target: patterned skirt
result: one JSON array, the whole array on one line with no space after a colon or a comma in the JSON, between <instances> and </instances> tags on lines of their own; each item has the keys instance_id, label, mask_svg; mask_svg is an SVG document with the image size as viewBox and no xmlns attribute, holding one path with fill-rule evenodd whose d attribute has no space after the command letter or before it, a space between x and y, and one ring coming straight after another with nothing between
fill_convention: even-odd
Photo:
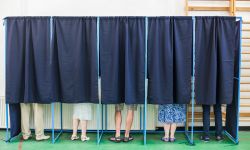
<instances>
[{"instance_id":1,"label":"patterned skirt","mask_svg":"<svg viewBox=\"0 0 250 150\"><path fill-rule=\"evenodd\" d=\"M158 112L158 121L162 123L168 123L166 124L173 123L184 123L186 120L186 105L184 104L167 104L163 105L159 105Z\"/></svg>"}]
</instances>

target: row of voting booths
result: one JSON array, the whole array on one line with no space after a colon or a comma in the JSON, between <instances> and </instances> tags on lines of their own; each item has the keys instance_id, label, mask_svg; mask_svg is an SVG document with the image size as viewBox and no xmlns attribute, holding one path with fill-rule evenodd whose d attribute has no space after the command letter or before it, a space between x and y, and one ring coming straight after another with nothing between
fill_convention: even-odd
<instances>
[{"instance_id":1,"label":"row of voting booths","mask_svg":"<svg viewBox=\"0 0 250 150\"><path fill-rule=\"evenodd\" d=\"M9 141L21 133L21 120L20 103L34 103L51 104L52 118L52 143L56 141L64 130L62 124L57 136L55 135L54 122L55 115L54 110L54 103L93 103L98 105L97 114L97 143L100 143L102 136L107 130L103 128L103 106L122 103L129 104L141 104L143 111L141 118L142 128L139 132L143 133L145 145L147 140L147 104L185 104L191 106L191 125L186 127L184 132L190 144L194 144L194 105L199 104L213 105L217 103L226 105L226 116L225 133L233 142L238 143L239 117L240 71L241 17L204 16L188 17L162 16L164 17L6 17L4 20L6 48L6 120L10 116L10 124L6 121L6 140ZM62 109L59 118L63 118Z\"/></svg>"}]
</instances>

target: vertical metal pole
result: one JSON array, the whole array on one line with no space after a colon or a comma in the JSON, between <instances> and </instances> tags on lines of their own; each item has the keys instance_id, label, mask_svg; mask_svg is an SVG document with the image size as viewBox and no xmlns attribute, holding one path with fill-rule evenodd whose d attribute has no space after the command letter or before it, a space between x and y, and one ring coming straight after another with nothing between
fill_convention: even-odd
<instances>
[{"instance_id":1,"label":"vertical metal pole","mask_svg":"<svg viewBox=\"0 0 250 150\"><path fill-rule=\"evenodd\" d=\"M55 141L54 136L55 138L54 133L54 103L52 103L51 106L51 110L52 124L52 142L54 145Z\"/></svg>"},{"instance_id":2,"label":"vertical metal pole","mask_svg":"<svg viewBox=\"0 0 250 150\"><path fill-rule=\"evenodd\" d=\"M148 86L147 81L147 50L148 34L148 17L145 17L145 93L144 108L144 145L146 145L146 136L147 130L146 132L147 128L147 84Z\"/></svg>"},{"instance_id":3,"label":"vertical metal pole","mask_svg":"<svg viewBox=\"0 0 250 150\"><path fill-rule=\"evenodd\" d=\"M240 36L239 51L239 60L238 75L238 96L237 98L238 104L237 108L238 106L237 119L237 126L236 133L237 131L236 136L236 143L240 142L239 141L239 137L238 133L239 129L239 121L240 111L239 113L240 107L240 85L241 69L241 52L242 48L241 50L242 38L242 17L239 17L240 21Z\"/></svg>"},{"instance_id":4,"label":"vertical metal pole","mask_svg":"<svg viewBox=\"0 0 250 150\"><path fill-rule=\"evenodd\" d=\"M61 122L60 127L61 125L61 133L63 130L63 116L62 118L63 114L63 105L64 104L60 103L60 113L61 119L60 117Z\"/></svg>"},{"instance_id":5,"label":"vertical metal pole","mask_svg":"<svg viewBox=\"0 0 250 150\"><path fill-rule=\"evenodd\" d=\"M52 124L52 131L51 129L52 133L52 143L54 144L55 143L55 139L53 138L55 137L54 132L54 103L51 103L51 110ZM52 32L53 28L53 17L50 17L50 52L52 52L52 45L53 31ZM51 60L52 62L52 59Z\"/></svg>"},{"instance_id":6,"label":"vertical metal pole","mask_svg":"<svg viewBox=\"0 0 250 150\"><path fill-rule=\"evenodd\" d=\"M97 17L97 21L96 30L97 30L96 35L97 33L96 37L97 43L96 42L97 46L96 44L97 48L97 66L98 72L97 70L98 74L98 96L99 102L97 108L97 143L99 146L100 140L100 132L99 134L100 129L99 131L100 125L100 118L101 120L100 115L101 104L101 100L100 83L101 85L100 81L101 83L100 79L99 64L99 52L100 54L99 49L99 25L100 19L101 18Z\"/></svg>"},{"instance_id":7,"label":"vertical metal pole","mask_svg":"<svg viewBox=\"0 0 250 150\"><path fill-rule=\"evenodd\" d=\"M105 104L105 130L107 130L107 125L108 127L107 123L108 117L107 113L108 114L107 112L108 108L107 109L107 104Z\"/></svg>"},{"instance_id":8,"label":"vertical metal pole","mask_svg":"<svg viewBox=\"0 0 250 150\"><path fill-rule=\"evenodd\" d=\"M6 108L5 110L6 114L5 119L6 123L5 121L6 127L6 138L5 136L6 142L9 140L9 108L8 110L9 106L6 102L6 99L5 101L6 104L5 108ZM4 34L5 38L5 45L4 49L5 49L4 51L5 55L4 53L5 59L4 61L6 65L6 58L7 44L7 19L4 19L3 26L4 24L5 36Z\"/></svg>"},{"instance_id":9,"label":"vertical metal pole","mask_svg":"<svg viewBox=\"0 0 250 150\"><path fill-rule=\"evenodd\" d=\"M196 34L195 30L196 18L194 17L192 17L193 23L193 46L192 44L193 50L193 62L192 71L193 69L192 74L192 96L191 94L192 100L192 116L191 121L192 119L191 124L191 144L194 144L194 131L193 133L194 125L194 103L195 99L194 101L195 95L195 32Z\"/></svg>"},{"instance_id":10,"label":"vertical metal pole","mask_svg":"<svg viewBox=\"0 0 250 150\"><path fill-rule=\"evenodd\" d=\"M9 113L7 112L9 112L8 108L8 104L6 104L6 143L9 139L9 123L8 125L9 119Z\"/></svg>"}]
</instances>

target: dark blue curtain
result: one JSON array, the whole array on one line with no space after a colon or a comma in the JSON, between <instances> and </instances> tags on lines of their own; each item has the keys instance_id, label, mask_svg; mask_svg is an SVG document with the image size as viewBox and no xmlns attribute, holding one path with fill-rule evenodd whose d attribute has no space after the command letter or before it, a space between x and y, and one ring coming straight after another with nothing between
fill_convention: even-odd
<instances>
[{"instance_id":1,"label":"dark blue curtain","mask_svg":"<svg viewBox=\"0 0 250 150\"><path fill-rule=\"evenodd\" d=\"M235 33L235 28L236 26L235 21L236 17L196 17L196 57L195 86L196 100L197 104L201 104L210 105L218 103L219 104L231 104L233 97L233 87L234 67Z\"/></svg>"},{"instance_id":2,"label":"dark blue curtain","mask_svg":"<svg viewBox=\"0 0 250 150\"><path fill-rule=\"evenodd\" d=\"M239 95L238 90L239 88L238 83L241 82L237 79L239 76L239 63L240 49L239 51L240 43L240 21L237 21L236 24L236 42L235 53L234 70L234 77L235 77L234 81L233 98L232 103L228 105L227 104L226 115L226 125L225 127L226 131L232 135L232 137L236 138L238 133L237 125L238 123L237 121L239 116L238 115L239 109L238 104L239 106L239 101L238 97Z\"/></svg>"},{"instance_id":3,"label":"dark blue curtain","mask_svg":"<svg viewBox=\"0 0 250 150\"><path fill-rule=\"evenodd\" d=\"M34 102L41 103L49 103L55 99L52 96L51 84L52 85L50 58L50 40L49 17L11 17L7 19L7 28L6 63L6 103L30 103Z\"/></svg>"},{"instance_id":4,"label":"dark blue curtain","mask_svg":"<svg viewBox=\"0 0 250 150\"><path fill-rule=\"evenodd\" d=\"M191 84L191 73L192 51L192 17L149 17L148 46L148 91L148 100L150 104L170 104L174 103L183 104L188 104L190 100L191 90L190 86Z\"/></svg>"},{"instance_id":5,"label":"dark blue curtain","mask_svg":"<svg viewBox=\"0 0 250 150\"><path fill-rule=\"evenodd\" d=\"M98 103L98 84L97 49L96 45L97 40L96 31L96 23L97 21L95 17L54 17L53 35L53 55L52 55L55 66L54 72L56 77L55 79L56 83L54 87L54 93L58 96L60 101L66 103Z\"/></svg>"},{"instance_id":6,"label":"dark blue curtain","mask_svg":"<svg viewBox=\"0 0 250 150\"><path fill-rule=\"evenodd\" d=\"M140 104L144 103L145 81L145 66L145 17L104 17L100 19L100 54L101 76L102 81L101 86L102 93L101 97L104 104L115 104L119 103L136 104Z\"/></svg>"},{"instance_id":7,"label":"dark blue curtain","mask_svg":"<svg viewBox=\"0 0 250 150\"><path fill-rule=\"evenodd\" d=\"M20 104L9 104L9 108L10 120L10 126L9 124L10 130L10 139L18 135L19 135L19 134L21 131L21 115Z\"/></svg>"}]
</instances>

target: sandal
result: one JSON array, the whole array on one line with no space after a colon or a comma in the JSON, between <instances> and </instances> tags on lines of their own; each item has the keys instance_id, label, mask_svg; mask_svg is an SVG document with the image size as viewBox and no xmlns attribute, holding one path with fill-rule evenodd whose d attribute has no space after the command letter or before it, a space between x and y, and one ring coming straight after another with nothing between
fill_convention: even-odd
<instances>
[{"instance_id":1,"label":"sandal","mask_svg":"<svg viewBox=\"0 0 250 150\"><path fill-rule=\"evenodd\" d=\"M75 140L79 139L79 137L75 135L72 135L71 138L72 141Z\"/></svg>"},{"instance_id":2,"label":"sandal","mask_svg":"<svg viewBox=\"0 0 250 150\"><path fill-rule=\"evenodd\" d=\"M160 139L164 142L169 142L169 138L165 137L163 137Z\"/></svg>"},{"instance_id":3,"label":"sandal","mask_svg":"<svg viewBox=\"0 0 250 150\"><path fill-rule=\"evenodd\" d=\"M176 139L174 138L170 138L169 141L171 142L175 142Z\"/></svg>"},{"instance_id":4,"label":"sandal","mask_svg":"<svg viewBox=\"0 0 250 150\"><path fill-rule=\"evenodd\" d=\"M113 142L118 143L122 141L122 138L120 136L116 137L114 136L109 139L109 140Z\"/></svg>"},{"instance_id":5,"label":"sandal","mask_svg":"<svg viewBox=\"0 0 250 150\"><path fill-rule=\"evenodd\" d=\"M129 142L133 140L134 138L131 136L127 137L124 137L123 142Z\"/></svg>"},{"instance_id":6,"label":"sandal","mask_svg":"<svg viewBox=\"0 0 250 150\"><path fill-rule=\"evenodd\" d=\"M89 137L85 136L81 136L81 141L86 142L84 141L89 141L91 139Z\"/></svg>"}]
</instances>

